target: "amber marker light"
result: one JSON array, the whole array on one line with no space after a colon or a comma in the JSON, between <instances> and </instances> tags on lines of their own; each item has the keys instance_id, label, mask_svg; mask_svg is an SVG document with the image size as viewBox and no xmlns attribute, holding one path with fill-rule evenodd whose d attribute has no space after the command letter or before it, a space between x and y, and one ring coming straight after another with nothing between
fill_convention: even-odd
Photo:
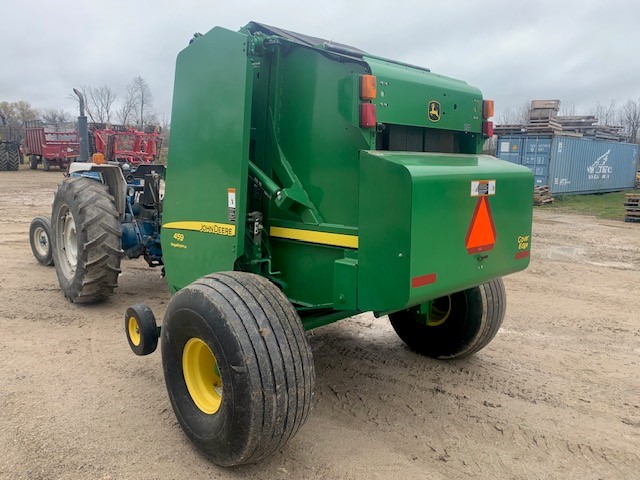
<instances>
[{"instance_id":1,"label":"amber marker light","mask_svg":"<svg viewBox=\"0 0 640 480\"><path fill-rule=\"evenodd\" d=\"M490 118L494 116L494 101L492 100L484 100L483 103L483 117L485 120Z\"/></svg>"},{"instance_id":2,"label":"amber marker light","mask_svg":"<svg viewBox=\"0 0 640 480\"><path fill-rule=\"evenodd\" d=\"M377 95L376 84L376 77L372 75L365 74L360 76L360 98L363 100L371 100L375 99Z\"/></svg>"}]
</instances>

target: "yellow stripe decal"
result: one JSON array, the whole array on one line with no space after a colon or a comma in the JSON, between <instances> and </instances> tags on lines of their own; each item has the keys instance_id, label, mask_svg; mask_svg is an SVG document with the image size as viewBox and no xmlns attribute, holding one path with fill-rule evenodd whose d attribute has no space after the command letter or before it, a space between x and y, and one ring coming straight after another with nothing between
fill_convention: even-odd
<instances>
[{"instance_id":1,"label":"yellow stripe decal","mask_svg":"<svg viewBox=\"0 0 640 480\"><path fill-rule=\"evenodd\" d=\"M296 229L280 227L270 227L270 237L282 238L320 244L328 245L351 248L358 248L358 235L351 235L331 233L317 231Z\"/></svg>"},{"instance_id":2,"label":"yellow stripe decal","mask_svg":"<svg viewBox=\"0 0 640 480\"><path fill-rule=\"evenodd\" d=\"M225 236L235 236L236 232L236 226L231 224L195 221L180 221L176 222L172 222L162 225L162 229L172 229L187 230Z\"/></svg>"}]
</instances>

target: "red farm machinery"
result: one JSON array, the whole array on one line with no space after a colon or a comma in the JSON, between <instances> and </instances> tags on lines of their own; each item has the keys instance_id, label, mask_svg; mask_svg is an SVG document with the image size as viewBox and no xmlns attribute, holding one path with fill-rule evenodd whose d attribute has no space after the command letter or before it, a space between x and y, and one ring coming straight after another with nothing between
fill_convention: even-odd
<instances>
[{"instance_id":1,"label":"red farm machinery","mask_svg":"<svg viewBox=\"0 0 640 480\"><path fill-rule=\"evenodd\" d=\"M89 123L89 149L90 155L97 153L104 155L104 161L111 162L125 163L136 165L155 162L160 152L162 140L159 134L160 129L155 126L148 125L142 130L121 125L112 125L101 123Z\"/></svg>"},{"instance_id":2,"label":"red farm machinery","mask_svg":"<svg viewBox=\"0 0 640 480\"><path fill-rule=\"evenodd\" d=\"M124 164L137 165L156 161L160 152L162 140L159 134L159 128L154 126L147 126L143 129L139 129L120 125L112 125L101 123L89 123L89 155L101 154L103 162L114 162ZM26 153L29 157L31 169L36 169L40 162L43 166L43 170L48 171L54 164L62 169L68 167L69 163L77 160L80 154L79 137L77 129L74 125L68 124L56 126L44 124L41 120L27 122L26 131Z\"/></svg>"},{"instance_id":3,"label":"red farm machinery","mask_svg":"<svg viewBox=\"0 0 640 480\"><path fill-rule=\"evenodd\" d=\"M40 162L46 172L50 170L51 166L57 166L61 169L68 167L69 163L77 159L79 155L79 140L78 133L74 125L70 123L58 125L52 125L46 124L40 120L26 121L26 128L25 153L29 156L30 168L35 170Z\"/></svg>"}]
</instances>

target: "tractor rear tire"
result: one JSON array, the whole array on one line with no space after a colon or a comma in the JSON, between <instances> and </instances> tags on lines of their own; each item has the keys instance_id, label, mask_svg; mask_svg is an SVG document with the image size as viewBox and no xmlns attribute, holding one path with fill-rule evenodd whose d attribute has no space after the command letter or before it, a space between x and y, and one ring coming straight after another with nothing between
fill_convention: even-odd
<instances>
[{"instance_id":1,"label":"tractor rear tire","mask_svg":"<svg viewBox=\"0 0 640 480\"><path fill-rule=\"evenodd\" d=\"M493 338L501 326L506 308L506 295L502 279L498 278L486 283L433 301L430 314L421 316L419 306L393 313L388 316L392 326L400 338L414 351L429 357L444 359L454 359L469 356L484 348Z\"/></svg>"},{"instance_id":2,"label":"tractor rear tire","mask_svg":"<svg viewBox=\"0 0 640 480\"><path fill-rule=\"evenodd\" d=\"M8 152L5 144L0 143L0 171L5 171L8 169L9 159Z\"/></svg>"},{"instance_id":3,"label":"tractor rear tire","mask_svg":"<svg viewBox=\"0 0 640 480\"><path fill-rule=\"evenodd\" d=\"M8 164L7 170L12 171L18 171L19 169L21 155L20 154L19 146L16 144L10 145L7 146Z\"/></svg>"},{"instance_id":4,"label":"tractor rear tire","mask_svg":"<svg viewBox=\"0 0 640 480\"><path fill-rule=\"evenodd\" d=\"M35 170L37 169L38 165L38 160L36 156L36 155L33 155L33 154L29 156L29 163L30 169Z\"/></svg>"},{"instance_id":5,"label":"tractor rear tire","mask_svg":"<svg viewBox=\"0 0 640 480\"><path fill-rule=\"evenodd\" d=\"M39 263L45 266L49 266L53 264L52 248L51 243L52 234L51 231L51 223L49 219L45 217L36 217L31 221L29 234L31 250L33 254Z\"/></svg>"},{"instance_id":6,"label":"tractor rear tire","mask_svg":"<svg viewBox=\"0 0 640 480\"><path fill-rule=\"evenodd\" d=\"M51 164L47 158L43 156L42 155L42 160L43 170L48 172L49 170L50 172Z\"/></svg>"},{"instance_id":7,"label":"tractor rear tire","mask_svg":"<svg viewBox=\"0 0 640 480\"><path fill-rule=\"evenodd\" d=\"M169 397L178 421L187 437L213 462L223 467L255 462L281 448L304 424L311 408L315 374L312 356L301 321L292 305L279 289L262 277L244 272L226 272L205 276L179 291L171 300L165 315L161 335L163 369Z\"/></svg>"},{"instance_id":8,"label":"tractor rear tire","mask_svg":"<svg viewBox=\"0 0 640 480\"><path fill-rule=\"evenodd\" d=\"M123 254L120 241L121 235L119 216L114 203L114 198L109 194L107 186L95 180L82 177L68 177L59 186L54 199L52 213L52 239L53 257L59 282L65 296L73 303L90 303L103 300L112 294L117 285L118 276L120 272L120 261Z\"/></svg>"}]
</instances>

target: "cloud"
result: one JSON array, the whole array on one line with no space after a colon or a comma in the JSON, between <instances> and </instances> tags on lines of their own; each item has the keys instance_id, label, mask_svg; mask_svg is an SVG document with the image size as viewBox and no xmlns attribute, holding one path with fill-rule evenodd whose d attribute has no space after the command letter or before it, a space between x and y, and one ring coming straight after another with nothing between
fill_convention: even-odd
<instances>
[{"instance_id":1,"label":"cloud","mask_svg":"<svg viewBox=\"0 0 640 480\"><path fill-rule=\"evenodd\" d=\"M281 1L214 2L189 0L181 2L157 1L64 2L4 0L3 13L8 19L0 30L0 43L3 47L3 68L0 72L0 100L27 100L40 108L52 107L74 110L76 105L67 98L74 86L107 84L122 94L126 83L139 74L151 84L157 110L163 114L170 111L176 55L188 42L194 32L205 32L217 24L234 30L254 20L352 45L374 54L429 67L432 71L464 80L480 88L486 96L495 100L497 112L532 98L557 98L584 111L598 101L606 103L615 98L621 104L629 97L640 97L640 62L635 60L640 39L637 21L640 16L640 5L632 1L510 2L498 0L445 2L419 1L327 1L320 3Z\"/></svg>"}]
</instances>

